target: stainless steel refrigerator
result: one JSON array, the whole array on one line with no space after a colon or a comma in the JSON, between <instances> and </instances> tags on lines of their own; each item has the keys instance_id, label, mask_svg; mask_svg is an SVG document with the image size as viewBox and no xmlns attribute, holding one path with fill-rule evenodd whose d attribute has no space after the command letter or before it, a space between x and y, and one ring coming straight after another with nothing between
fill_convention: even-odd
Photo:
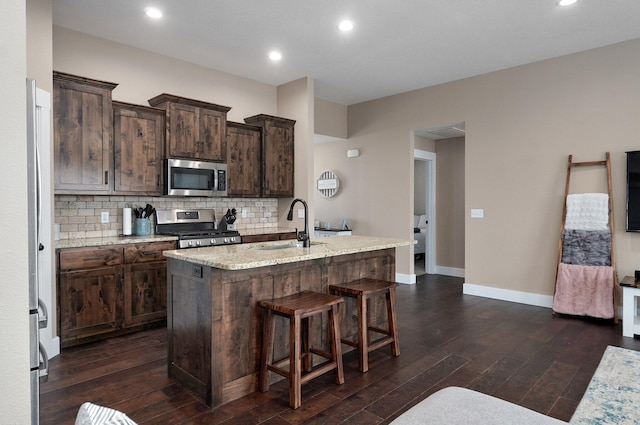
<instances>
[{"instance_id":1,"label":"stainless steel refrigerator","mask_svg":"<svg viewBox=\"0 0 640 425\"><path fill-rule=\"evenodd\" d=\"M48 359L46 351L39 339L39 329L48 327L48 316L47 307L39 296L39 286L45 283L39 281L47 276L40 271L43 254L52 250L50 234L46 235L42 230L42 218L44 213L50 214L50 206L44 205L42 201L43 185L43 177L41 171L41 160L39 143L43 143L39 135L38 109L36 105L36 86L34 80L27 79L27 150L28 158L27 165L28 179L28 213L29 223L28 227L29 269L29 302L30 348L31 411L31 424L39 424L39 383L47 378L48 372ZM50 282L46 282L46 286L50 288Z\"/></svg>"}]
</instances>

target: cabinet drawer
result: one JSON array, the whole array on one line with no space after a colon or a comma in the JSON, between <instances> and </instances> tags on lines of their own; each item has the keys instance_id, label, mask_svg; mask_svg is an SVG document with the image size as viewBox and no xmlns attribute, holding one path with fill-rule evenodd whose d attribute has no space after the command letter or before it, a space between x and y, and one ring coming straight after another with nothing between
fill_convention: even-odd
<instances>
[{"instance_id":1,"label":"cabinet drawer","mask_svg":"<svg viewBox=\"0 0 640 425\"><path fill-rule=\"evenodd\" d=\"M176 249L176 243L172 241L166 242L156 242L145 244L141 244L129 245L124 248L124 257L126 263L136 263L153 261L164 260L165 258L162 254L163 251Z\"/></svg>"},{"instance_id":2,"label":"cabinet drawer","mask_svg":"<svg viewBox=\"0 0 640 425\"><path fill-rule=\"evenodd\" d=\"M94 268L117 265L122 264L123 260L123 252L122 247L113 247L109 248L103 247L95 248L78 248L61 250L59 254L59 270L70 270Z\"/></svg>"}]
</instances>

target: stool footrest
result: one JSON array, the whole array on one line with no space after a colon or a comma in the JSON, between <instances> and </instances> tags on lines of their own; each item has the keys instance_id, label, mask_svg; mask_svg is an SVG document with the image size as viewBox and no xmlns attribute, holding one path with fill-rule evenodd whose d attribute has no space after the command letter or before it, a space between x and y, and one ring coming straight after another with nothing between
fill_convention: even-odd
<instances>
[{"instance_id":1,"label":"stool footrest","mask_svg":"<svg viewBox=\"0 0 640 425\"><path fill-rule=\"evenodd\" d=\"M319 349L315 348L312 348L310 349L311 353L318 355L328 360L332 360L332 358L331 353L324 350Z\"/></svg>"},{"instance_id":2,"label":"stool footrest","mask_svg":"<svg viewBox=\"0 0 640 425\"><path fill-rule=\"evenodd\" d=\"M285 369L278 367L274 365L267 365L266 367L268 370L278 374L288 379L290 378L291 374Z\"/></svg>"},{"instance_id":3,"label":"stool footrest","mask_svg":"<svg viewBox=\"0 0 640 425\"><path fill-rule=\"evenodd\" d=\"M358 347L358 343L356 340L355 342L348 339L342 338L341 341L344 344L354 347Z\"/></svg>"},{"instance_id":4,"label":"stool footrest","mask_svg":"<svg viewBox=\"0 0 640 425\"><path fill-rule=\"evenodd\" d=\"M369 326L367 330L386 335L390 335L390 334L389 330L375 327Z\"/></svg>"},{"instance_id":5,"label":"stool footrest","mask_svg":"<svg viewBox=\"0 0 640 425\"><path fill-rule=\"evenodd\" d=\"M375 341L372 343L368 344L368 351L370 352L377 349L389 344L391 344L395 340L391 337L385 337Z\"/></svg>"},{"instance_id":6,"label":"stool footrest","mask_svg":"<svg viewBox=\"0 0 640 425\"><path fill-rule=\"evenodd\" d=\"M300 382L304 383L332 370L337 368L337 362L327 362L315 368L311 371L301 375ZM344 383L343 379L340 383Z\"/></svg>"},{"instance_id":7,"label":"stool footrest","mask_svg":"<svg viewBox=\"0 0 640 425\"><path fill-rule=\"evenodd\" d=\"M322 364L316 366L310 371L301 375L301 383L304 383L331 370L335 369L337 366L336 362L329 361ZM274 364L275 365L268 365L266 366L268 370L278 374L288 379L291 375L288 370L278 366ZM277 364L288 363L289 359L285 359Z\"/></svg>"}]
</instances>

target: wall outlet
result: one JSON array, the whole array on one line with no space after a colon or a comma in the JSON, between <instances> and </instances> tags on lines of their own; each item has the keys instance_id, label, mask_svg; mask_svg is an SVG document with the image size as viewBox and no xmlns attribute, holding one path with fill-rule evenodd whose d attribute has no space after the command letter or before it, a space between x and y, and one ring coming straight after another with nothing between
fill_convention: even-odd
<instances>
[{"instance_id":1,"label":"wall outlet","mask_svg":"<svg viewBox=\"0 0 640 425\"><path fill-rule=\"evenodd\" d=\"M202 278L203 276L203 266L193 265L192 266L192 276L199 278Z\"/></svg>"},{"instance_id":2,"label":"wall outlet","mask_svg":"<svg viewBox=\"0 0 640 425\"><path fill-rule=\"evenodd\" d=\"M241 217L243 218L247 218L248 214L247 209L242 209L241 212Z\"/></svg>"},{"instance_id":3,"label":"wall outlet","mask_svg":"<svg viewBox=\"0 0 640 425\"><path fill-rule=\"evenodd\" d=\"M484 210L482 209L471 209L471 218L478 218L482 219L484 216Z\"/></svg>"},{"instance_id":4,"label":"wall outlet","mask_svg":"<svg viewBox=\"0 0 640 425\"><path fill-rule=\"evenodd\" d=\"M103 212L101 212L101 223L109 223L109 212L107 211Z\"/></svg>"},{"instance_id":5,"label":"wall outlet","mask_svg":"<svg viewBox=\"0 0 640 425\"><path fill-rule=\"evenodd\" d=\"M302 218L301 219L305 218L304 209L298 209L298 218Z\"/></svg>"}]
</instances>

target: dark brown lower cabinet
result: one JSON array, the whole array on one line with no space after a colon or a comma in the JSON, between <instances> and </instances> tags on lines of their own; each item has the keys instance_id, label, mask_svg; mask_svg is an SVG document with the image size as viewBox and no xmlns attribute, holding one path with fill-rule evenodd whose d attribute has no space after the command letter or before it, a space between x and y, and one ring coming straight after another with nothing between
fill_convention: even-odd
<instances>
[{"instance_id":1,"label":"dark brown lower cabinet","mask_svg":"<svg viewBox=\"0 0 640 425\"><path fill-rule=\"evenodd\" d=\"M103 335L112 333L118 329L122 309L121 284L121 266L116 266L65 272L59 274L60 327L59 328L62 347L70 346L81 340L89 341L98 339Z\"/></svg>"},{"instance_id":2,"label":"dark brown lower cabinet","mask_svg":"<svg viewBox=\"0 0 640 425\"><path fill-rule=\"evenodd\" d=\"M175 242L170 241L102 247L59 249L58 258L58 301L59 333L62 348L102 339L124 333L166 324L167 301L166 280L166 262L161 251L175 249Z\"/></svg>"},{"instance_id":3,"label":"dark brown lower cabinet","mask_svg":"<svg viewBox=\"0 0 640 425\"><path fill-rule=\"evenodd\" d=\"M155 261L155 262L126 265L124 273L124 318L123 327L127 328L154 322L166 320L166 307L167 303L166 284L166 261Z\"/></svg>"}]
</instances>

